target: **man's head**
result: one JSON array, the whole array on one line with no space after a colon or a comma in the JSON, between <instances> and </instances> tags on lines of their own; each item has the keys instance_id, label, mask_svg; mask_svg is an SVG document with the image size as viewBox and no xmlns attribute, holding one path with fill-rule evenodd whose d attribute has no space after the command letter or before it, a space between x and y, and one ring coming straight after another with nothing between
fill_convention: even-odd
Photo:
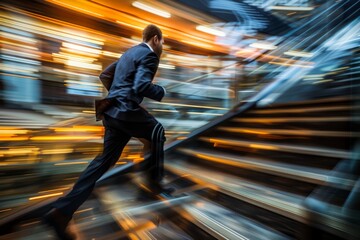
<instances>
[{"instance_id":1,"label":"man's head","mask_svg":"<svg viewBox=\"0 0 360 240\"><path fill-rule=\"evenodd\" d=\"M143 42L145 42L151 46L154 51L154 52L158 55L159 59L162 53L162 46L164 42L160 28L155 25L151 24L144 29L142 34L143 36Z\"/></svg>"}]
</instances>

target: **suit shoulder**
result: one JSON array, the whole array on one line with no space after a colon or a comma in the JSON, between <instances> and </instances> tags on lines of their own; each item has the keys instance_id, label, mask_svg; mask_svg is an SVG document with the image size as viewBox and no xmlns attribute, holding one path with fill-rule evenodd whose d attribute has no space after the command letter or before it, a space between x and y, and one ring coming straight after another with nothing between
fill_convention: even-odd
<instances>
[{"instance_id":1,"label":"suit shoulder","mask_svg":"<svg viewBox=\"0 0 360 240\"><path fill-rule=\"evenodd\" d=\"M153 52L151 50L144 55L144 59L154 59L159 60L157 54Z\"/></svg>"},{"instance_id":2,"label":"suit shoulder","mask_svg":"<svg viewBox=\"0 0 360 240\"><path fill-rule=\"evenodd\" d=\"M145 56L152 52L149 48L145 46L145 47L140 44L135 46L134 46L126 51L125 54L134 55L138 57L143 56Z\"/></svg>"}]
</instances>

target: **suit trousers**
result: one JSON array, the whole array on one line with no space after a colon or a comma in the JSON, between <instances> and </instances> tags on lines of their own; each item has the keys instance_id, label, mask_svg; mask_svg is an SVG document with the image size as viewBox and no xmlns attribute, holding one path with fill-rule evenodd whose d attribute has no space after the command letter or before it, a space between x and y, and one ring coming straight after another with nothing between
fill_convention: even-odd
<instances>
[{"instance_id":1,"label":"suit trousers","mask_svg":"<svg viewBox=\"0 0 360 240\"><path fill-rule=\"evenodd\" d=\"M132 168L131 170L147 170L148 177L150 181L159 182L163 176L163 171L164 153L163 148L165 140L164 128L154 117L150 116L146 121L138 122L120 121L105 114L103 122L105 129L103 152L94 159L82 173L70 192L65 196L60 198L53 203L52 207L56 208L64 214L71 217L74 213L90 195L98 179L117 162L126 144L127 144L131 137L142 138L150 142L151 146L150 155L139 165Z\"/></svg>"}]
</instances>

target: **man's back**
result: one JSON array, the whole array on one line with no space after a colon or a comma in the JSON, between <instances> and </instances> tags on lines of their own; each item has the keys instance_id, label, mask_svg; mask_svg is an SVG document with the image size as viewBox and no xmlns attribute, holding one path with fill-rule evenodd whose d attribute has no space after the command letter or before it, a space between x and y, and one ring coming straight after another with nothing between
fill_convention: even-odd
<instances>
[{"instance_id":1,"label":"man's back","mask_svg":"<svg viewBox=\"0 0 360 240\"><path fill-rule=\"evenodd\" d=\"M142 121L148 117L148 113L138 105L143 101L144 96L159 101L162 99L165 93L163 88L157 85L152 84L152 81L158 68L159 60L158 56L144 43L138 45L131 48L122 55L116 66L113 82L107 97L109 99L115 99L114 104L104 113L110 116L121 120Z\"/></svg>"}]
</instances>

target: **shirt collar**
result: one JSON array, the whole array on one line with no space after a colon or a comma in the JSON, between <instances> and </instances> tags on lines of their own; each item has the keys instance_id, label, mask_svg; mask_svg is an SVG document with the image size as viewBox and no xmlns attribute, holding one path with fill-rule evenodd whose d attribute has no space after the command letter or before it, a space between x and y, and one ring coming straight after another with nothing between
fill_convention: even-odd
<instances>
[{"instance_id":1,"label":"shirt collar","mask_svg":"<svg viewBox=\"0 0 360 240\"><path fill-rule=\"evenodd\" d=\"M154 51L150 45L148 43L144 42L150 49L153 53Z\"/></svg>"}]
</instances>

